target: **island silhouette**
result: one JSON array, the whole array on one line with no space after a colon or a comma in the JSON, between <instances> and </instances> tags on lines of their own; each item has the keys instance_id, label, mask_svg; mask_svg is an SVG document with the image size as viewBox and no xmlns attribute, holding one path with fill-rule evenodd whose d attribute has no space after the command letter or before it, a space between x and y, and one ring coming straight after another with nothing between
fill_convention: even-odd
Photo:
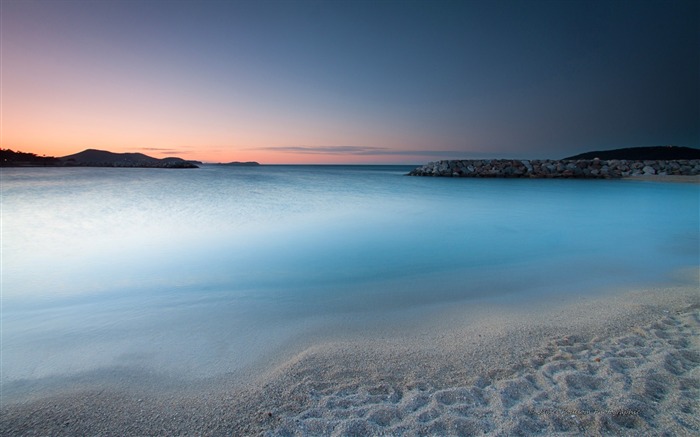
<instances>
[{"instance_id":1,"label":"island silhouette","mask_svg":"<svg viewBox=\"0 0 700 437\"><path fill-rule=\"evenodd\" d=\"M1 149L0 154L0 165L4 167L33 167L40 166L63 167L130 167L153 168L199 168L195 162L176 157L156 158L140 153L116 153L102 150L88 149L78 153L61 157L39 156L33 153L13 151L9 149Z\"/></svg>"}]
</instances>

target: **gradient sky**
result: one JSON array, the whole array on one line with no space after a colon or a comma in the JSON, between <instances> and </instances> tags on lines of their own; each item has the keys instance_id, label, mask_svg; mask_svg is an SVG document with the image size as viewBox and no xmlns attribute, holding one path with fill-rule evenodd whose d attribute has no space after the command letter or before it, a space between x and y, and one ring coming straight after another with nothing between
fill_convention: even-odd
<instances>
[{"instance_id":1,"label":"gradient sky","mask_svg":"<svg viewBox=\"0 0 700 437\"><path fill-rule=\"evenodd\" d=\"M674 145L698 147L700 140L700 7L698 1L514 1L239 1L1 1L2 147L60 157L89 148L211 161L256 160L265 163L418 163L437 159L490 157L559 158L586 151L635 146Z\"/></svg>"}]
</instances>

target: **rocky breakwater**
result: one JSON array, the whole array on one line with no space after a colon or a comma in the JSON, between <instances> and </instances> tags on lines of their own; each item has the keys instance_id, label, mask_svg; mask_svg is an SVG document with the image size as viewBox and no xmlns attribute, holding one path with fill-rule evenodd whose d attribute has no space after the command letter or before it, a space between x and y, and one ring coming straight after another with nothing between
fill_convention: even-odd
<instances>
[{"instance_id":1,"label":"rocky breakwater","mask_svg":"<svg viewBox=\"0 0 700 437\"><path fill-rule=\"evenodd\" d=\"M468 177L497 178L569 178L610 179L634 176L665 175L700 175L700 159L684 160L603 160L597 159L583 160L524 160L492 159L490 160L444 160L431 162L415 169L407 174L411 176Z\"/></svg>"}]
</instances>

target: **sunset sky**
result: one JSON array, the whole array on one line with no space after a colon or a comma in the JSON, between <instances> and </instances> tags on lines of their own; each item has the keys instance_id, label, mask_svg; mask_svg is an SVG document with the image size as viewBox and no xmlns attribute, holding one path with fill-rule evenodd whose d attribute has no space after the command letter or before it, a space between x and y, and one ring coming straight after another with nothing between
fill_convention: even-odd
<instances>
[{"instance_id":1,"label":"sunset sky","mask_svg":"<svg viewBox=\"0 0 700 437\"><path fill-rule=\"evenodd\" d=\"M1 147L61 157L89 148L218 162L254 160L264 163L418 163L447 158L560 158L585 151L637 146L672 145L698 147L700 140L700 7L698 1L514 1L158 1L14 1L2 0L1 69Z\"/></svg>"}]
</instances>

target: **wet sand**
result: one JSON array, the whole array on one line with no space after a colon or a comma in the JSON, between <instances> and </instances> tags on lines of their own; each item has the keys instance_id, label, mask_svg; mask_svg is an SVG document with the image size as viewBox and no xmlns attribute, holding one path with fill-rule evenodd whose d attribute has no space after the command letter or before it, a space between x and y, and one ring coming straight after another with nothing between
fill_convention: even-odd
<instances>
[{"instance_id":1,"label":"wet sand","mask_svg":"<svg viewBox=\"0 0 700 437\"><path fill-rule=\"evenodd\" d=\"M0 421L0 435L446 435L584 434L589 435L698 435L700 428L700 293L696 281L691 286L662 288L558 300L547 303L494 306L484 302L454 304L437 312L437 319L417 323L408 333L388 332L372 336L317 342L266 373L243 382L224 377L211 381L146 385L90 382L4 404Z\"/></svg>"}]
</instances>

